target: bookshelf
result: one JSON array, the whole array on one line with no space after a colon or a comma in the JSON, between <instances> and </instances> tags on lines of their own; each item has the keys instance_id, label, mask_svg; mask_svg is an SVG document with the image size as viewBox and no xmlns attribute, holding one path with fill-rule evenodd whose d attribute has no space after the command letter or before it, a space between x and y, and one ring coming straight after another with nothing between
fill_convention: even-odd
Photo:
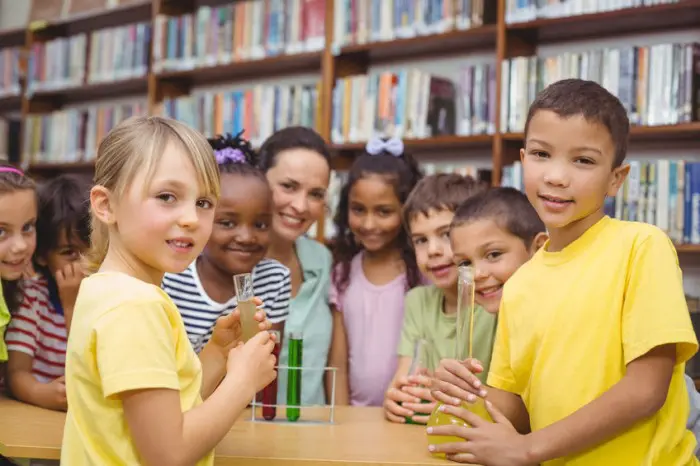
<instances>
[{"instance_id":1,"label":"bookshelf","mask_svg":"<svg viewBox=\"0 0 700 466\"><path fill-rule=\"evenodd\" d=\"M85 77L79 85L57 89L38 90L18 96L0 97L0 113L19 112L24 123L31 115L60 110L67 106L136 95L144 97L148 114L162 114L164 101L190 95L197 87L230 83L255 83L260 77L281 76L297 73L313 73L319 75L316 102L317 130L328 141L332 143L333 89L337 80L364 74L374 65L388 65L408 60L442 58L472 53L493 53L495 66L495 129L488 134L444 135L421 139L404 138L407 148L419 151L436 149L468 154L475 149L491 153L491 180L494 185L500 183L504 167L517 160L523 137L521 133L503 131L501 119L503 70L500 64L509 58L537 55L537 46L573 40L593 40L624 35L699 28L700 20L700 0L689 0L595 13L512 22L508 16L506 0L487 0L482 23L465 29L453 28L417 36L339 45L334 29L338 23L334 9L345 4L337 0L306 0L310 4L323 4L321 46L311 51L303 47L270 56L237 58L227 63L206 63L184 69L162 66L154 39L159 17L196 16L199 7L213 8L246 2L226 0L34 0L27 28L0 31L0 43L23 47L27 56L35 46L54 40L84 34L89 37L95 31L146 22L150 25L150 41L147 46L147 69L143 75L108 81L88 83ZM668 141L696 144L700 137L700 121L692 121L673 125L633 126L630 139L633 144L660 143ZM75 160L64 163L24 162L25 167L40 176L48 176L65 171L90 171L91 161ZM345 168L364 146L361 142L330 144L334 155L334 168ZM83 67L87 76L93 52L88 38ZM679 253L700 253L700 245L680 245ZM319 222L318 236L323 237L323 222ZM26 55L22 69L28 73ZM26 90L27 79L22 84Z\"/></svg>"}]
</instances>

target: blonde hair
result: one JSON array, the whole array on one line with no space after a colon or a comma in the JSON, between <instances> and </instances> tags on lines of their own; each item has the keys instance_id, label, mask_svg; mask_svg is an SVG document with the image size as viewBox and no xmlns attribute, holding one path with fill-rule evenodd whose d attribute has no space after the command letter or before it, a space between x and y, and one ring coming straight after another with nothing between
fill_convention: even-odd
<instances>
[{"instance_id":1,"label":"blonde hair","mask_svg":"<svg viewBox=\"0 0 700 466\"><path fill-rule=\"evenodd\" d=\"M188 126L175 120L154 116L148 117L132 117L125 120L112 129L100 143L95 162L94 184L107 188L117 198L123 195L138 172L146 171L145 190L153 177L168 144L176 144L188 155L198 176L198 181L208 194L218 199L220 192L220 176L212 149L205 137ZM98 220L91 211L91 244L85 258L85 267L90 274L98 270L107 253L109 245L109 234L107 226Z\"/></svg>"}]
</instances>

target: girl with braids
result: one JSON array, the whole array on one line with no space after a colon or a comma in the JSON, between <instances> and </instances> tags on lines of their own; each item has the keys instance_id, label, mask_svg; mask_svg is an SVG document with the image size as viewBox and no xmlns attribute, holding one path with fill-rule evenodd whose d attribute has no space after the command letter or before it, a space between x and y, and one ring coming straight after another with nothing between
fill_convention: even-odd
<instances>
[{"instance_id":1,"label":"girl with braids","mask_svg":"<svg viewBox=\"0 0 700 466\"><path fill-rule=\"evenodd\" d=\"M199 352L209 340L218 317L230 314L237 305L232 275L252 272L254 294L263 301L262 307L273 327L281 331L287 317L291 286L289 270L277 261L265 258L269 246L272 211L272 195L265 175L257 166L257 155L248 142L239 134L234 137L228 135L208 140L214 150L221 177L221 194L214 216L214 223L211 235L201 255L181 273L165 273L162 287L176 304L182 316L188 336L195 351Z\"/></svg>"},{"instance_id":2,"label":"girl with braids","mask_svg":"<svg viewBox=\"0 0 700 466\"><path fill-rule=\"evenodd\" d=\"M335 220L337 231L334 246L334 266L330 299L333 309L334 329L329 364L337 369L336 402L367 406L381 406L397 365L397 347L402 326L404 296L407 290L421 284L422 280L408 236L402 225L401 208L413 188L422 176L415 160L405 153L400 139L375 139L368 142L365 153L354 162L350 170L347 184L343 187Z\"/></svg>"}]
</instances>

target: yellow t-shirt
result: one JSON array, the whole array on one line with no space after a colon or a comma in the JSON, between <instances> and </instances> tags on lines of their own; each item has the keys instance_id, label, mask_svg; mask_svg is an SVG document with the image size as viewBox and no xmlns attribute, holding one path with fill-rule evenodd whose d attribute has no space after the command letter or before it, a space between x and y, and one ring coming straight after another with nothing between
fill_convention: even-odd
<instances>
[{"instance_id":1,"label":"yellow t-shirt","mask_svg":"<svg viewBox=\"0 0 700 466\"><path fill-rule=\"evenodd\" d=\"M128 390L155 388L166 388L180 391L181 409L185 412L202 403L200 392L202 380L201 364L191 346L178 310L168 296L159 288L124 274L111 272L94 274L83 280L79 292L67 346L66 365L66 383L68 406L60 463L73 466L122 464L133 465L142 464L130 435L119 394ZM213 464L213 451L198 462L198 466Z\"/></svg>"},{"instance_id":2,"label":"yellow t-shirt","mask_svg":"<svg viewBox=\"0 0 700 466\"><path fill-rule=\"evenodd\" d=\"M547 252L547 244L506 283L500 310L496 340L488 381L491 386L520 395L529 413L533 432L567 417L599 396L623 378L628 363L660 345L676 343L677 359L665 404L656 414L610 440L579 454L547 462L546 465L639 466L698 465L693 453L696 442L692 433L685 428L690 409L683 377L685 362L697 351L698 345L685 300L676 251L668 238L660 229L647 224L621 221L604 217L561 252Z\"/></svg>"}]
</instances>

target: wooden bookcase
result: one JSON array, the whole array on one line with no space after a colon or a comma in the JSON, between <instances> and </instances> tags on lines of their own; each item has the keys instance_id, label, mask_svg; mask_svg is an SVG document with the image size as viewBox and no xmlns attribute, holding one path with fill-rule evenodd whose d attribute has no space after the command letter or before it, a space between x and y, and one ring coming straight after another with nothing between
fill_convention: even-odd
<instances>
[{"instance_id":1,"label":"wooden bookcase","mask_svg":"<svg viewBox=\"0 0 700 466\"><path fill-rule=\"evenodd\" d=\"M659 5L513 24L505 22L505 0L495 0L498 10L496 23L467 30L458 30L436 35L350 46L333 49L334 0L326 0L325 21L325 48L319 52L280 56L192 70L156 73L149 69L147 77L122 81L86 85L73 89L48 92L38 92L29 97L0 99L0 112L21 111L23 121L28 114L57 109L66 104L140 93L147 95L149 112L158 115L164 98L187 94L196 85L244 82L261 77L280 76L296 72L317 72L320 76L318 132L330 142L332 91L336 79L367 72L369 65L424 58L433 58L463 55L470 52L493 52L497 64L508 58L534 54L538 45L573 39L592 39L642 33L700 28L700 0L682 0L678 3ZM65 19L33 18L27 29L0 31L0 43L4 46L24 44L26 51L35 43L58 37L141 21L154 21L158 14L175 15L195 11L199 5L223 5L232 0L122 0L119 6L110 10L90 9L90 5L106 4L104 0L81 1L81 11ZM495 119L495 135L457 136L442 136L426 139L405 141L408 148L423 149L439 148L466 152L474 148L490 150L492 162L492 184L499 184L503 167L517 160L522 141L521 133L500 133L500 118ZM636 126L631 131L631 142L681 140L690 143L700 141L700 122L666 126ZM47 176L64 171L91 170L91 163L80 162L67 164L33 164L28 170L38 176ZM345 169L364 145L356 144L332 145L334 155L333 166L339 169ZM44 4L44 10L53 14L64 0L33 0ZM496 109L500 109L501 67L496 66ZM685 253L700 252L700 245L681 245L678 250Z\"/></svg>"}]
</instances>

